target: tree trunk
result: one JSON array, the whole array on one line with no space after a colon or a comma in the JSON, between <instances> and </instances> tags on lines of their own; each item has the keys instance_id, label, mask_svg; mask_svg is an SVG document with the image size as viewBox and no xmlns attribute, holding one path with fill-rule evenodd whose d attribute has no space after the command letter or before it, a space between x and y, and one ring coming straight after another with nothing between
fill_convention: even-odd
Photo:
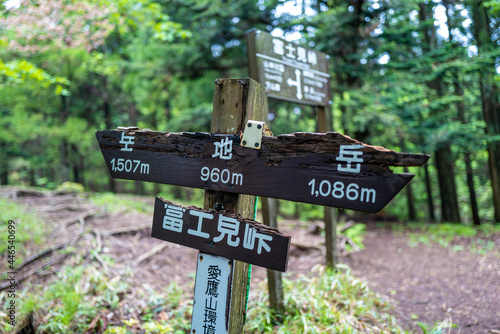
<instances>
[{"instance_id":1,"label":"tree trunk","mask_svg":"<svg viewBox=\"0 0 500 334\"><path fill-rule=\"evenodd\" d=\"M437 149L434 154L436 167L438 174L441 202L442 215L441 220L444 222L453 222L460 223L460 217L457 198L457 194L455 181L454 164L452 157L451 149L448 147Z\"/></svg>"},{"instance_id":2,"label":"tree trunk","mask_svg":"<svg viewBox=\"0 0 500 334\"><path fill-rule=\"evenodd\" d=\"M415 204L412 187L411 183L410 183L406 185L407 204L408 206L408 218L410 222L415 221L416 221L416 213ZM408 168L404 166L404 172L406 173L408 172Z\"/></svg>"},{"instance_id":3,"label":"tree trunk","mask_svg":"<svg viewBox=\"0 0 500 334\"><path fill-rule=\"evenodd\" d=\"M471 208L472 218L474 225L479 225L481 224L479 215L477 202L474 182L473 177L473 172L472 165L470 157L469 152L465 152L464 156L464 160L466 168L466 174L468 187L469 191L470 203Z\"/></svg>"},{"instance_id":4,"label":"tree trunk","mask_svg":"<svg viewBox=\"0 0 500 334\"><path fill-rule=\"evenodd\" d=\"M465 149L463 153L464 157L464 161L466 168L466 176L469 193L470 202L472 218L474 224L479 226L480 220L478 211L477 200L475 189L471 157L471 153L469 149ZM466 109L463 100L460 100L456 103L460 120L463 124L467 124ZM455 93L457 96L464 97L464 93L459 81L458 77L455 72L453 76L453 84L455 89Z\"/></svg>"},{"instance_id":5,"label":"tree trunk","mask_svg":"<svg viewBox=\"0 0 500 334\"><path fill-rule=\"evenodd\" d=\"M499 93L498 87L493 79L495 75L495 70L494 66L495 62L494 56L492 54L491 65L481 68L479 72L480 91L481 95L483 115L486 125L485 131L488 135L495 136L500 135L500 109L498 97ZM481 0L469 0L471 14L473 31L477 45L479 54L487 59L489 53L499 47L491 39L492 34L489 23L490 22L485 2ZM500 222L500 141L489 142L488 148L490 177L493 195L493 202L495 213L494 222Z\"/></svg>"},{"instance_id":6,"label":"tree trunk","mask_svg":"<svg viewBox=\"0 0 500 334\"><path fill-rule=\"evenodd\" d=\"M6 163L3 167L2 165L2 172L0 174L0 185L7 185L9 184L8 179L8 168Z\"/></svg>"},{"instance_id":7,"label":"tree trunk","mask_svg":"<svg viewBox=\"0 0 500 334\"><path fill-rule=\"evenodd\" d=\"M466 147L463 153L464 161L466 168L466 176L469 193L471 211L473 223L476 225L480 224L475 187L474 183L470 149ZM461 98L456 103L456 108L457 108L460 121L464 124L468 123L466 112L466 107L464 101L465 95L456 70L452 72L452 78L455 95ZM453 5L447 0L443 0L443 4L446 9L446 14L448 30L449 34L448 41L453 46L453 39L451 31L456 27L449 12L449 9L453 9Z\"/></svg>"},{"instance_id":8,"label":"tree trunk","mask_svg":"<svg viewBox=\"0 0 500 334\"><path fill-rule=\"evenodd\" d=\"M37 186L36 182L35 171L33 168L29 167L28 171L29 179L29 184L32 188L33 187Z\"/></svg>"},{"instance_id":9,"label":"tree trunk","mask_svg":"<svg viewBox=\"0 0 500 334\"><path fill-rule=\"evenodd\" d=\"M425 183L427 195L427 202L429 213L429 219L431 222L435 222L436 220L432 191L430 176L427 164L424 164L423 166L425 174Z\"/></svg>"},{"instance_id":10,"label":"tree trunk","mask_svg":"<svg viewBox=\"0 0 500 334\"><path fill-rule=\"evenodd\" d=\"M8 185L8 172L9 166L8 162L7 153L5 150L5 146L2 142L2 144L0 144L0 152L2 152L0 159L0 185Z\"/></svg>"},{"instance_id":11,"label":"tree trunk","mask_svg":"<svg viewBox=\"0 0 500 334\"><path fill-rule=\"evenodd\" d=\"M69 176L70 166L68 156L68 145L67 140L63 138L60 143L61 161L61 178L62 182L66 182L70 180ZM66 96L62 95L61 94L62 108L60 115L60 126L64 126L66 122L67 118L69 114L69 109L68 100Z\"/></svg>"},{"instance_id":12,"label":"tree trunk","mask_svg":"<svg viewBox=\"0 0 500 334\"><path fill-rule=\"evenodd\" d=\"M456 222L460 222L460 217L459 213L454 168L454 163L449 144L441 144L446 146L436 150L434 155L438 176L441 201L442 221ZM426 43L423 43L422 48L425 52L429 52L436 48L436 29L434 24L426 24L422 26L422 30ZM439 99L445 95L445 83L440 76L427 82L427 86L435 91ZM429 16L432 17L432 15L428 15L428 8L425 6L434 6L433 2L428 4L419 3L419 18L421 22L426 22ZM443 112L440 110L434 112Z\"/></svg>"}]
</instances>

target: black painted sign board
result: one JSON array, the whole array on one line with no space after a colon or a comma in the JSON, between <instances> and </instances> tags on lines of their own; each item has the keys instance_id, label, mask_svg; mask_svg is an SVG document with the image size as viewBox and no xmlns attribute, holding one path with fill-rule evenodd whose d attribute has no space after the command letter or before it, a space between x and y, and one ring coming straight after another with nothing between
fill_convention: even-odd
<instances>
[{"instance_id":1,"label":"black painted sign board","mask_svg":"<svg viewBox=\"0 0 500 334\"><path fill-rule=\"evenodd\" d=\"M329 80L330 76L328 71L329 55L302 46L259 30L253 29L247 33L248 60L250 76L259 82L266 86L268 97L302 104L328 106L330 102L330 89Z\"/></svg>"},{"instance_id":2,"label":"black painted sign board","mask_svg":"<svg viewBox=\"0 0 500 334\"><path fill-rule=\"evenodd\" d=\"M240 135L218 135L203 133L172 133L147 130L121 131L105 130L96 133L105 161L113 178L147 181L212 190L282 199L375 213L379 211L414 177L410 173L394 174L388 166L420 166L427 161L429 155L400 153L379 147L367 145L337 133L298 133L273 137L263 137L260 151L240 146Z\"/></svg>"},{"instance_id":3,"label":"black painted sign board","mask_svg":"<svg viewBox=\"0 0 500 334\"><path fill-rule=\"evenodd\" d=\"M151 237L193 248L211 254L218 255L282 272L286 271L290 244L290 236L282 234L278 230L239 215L193 207L183 207L158 196L155 200L154 214Z\"/></svg>"}]
</instances>

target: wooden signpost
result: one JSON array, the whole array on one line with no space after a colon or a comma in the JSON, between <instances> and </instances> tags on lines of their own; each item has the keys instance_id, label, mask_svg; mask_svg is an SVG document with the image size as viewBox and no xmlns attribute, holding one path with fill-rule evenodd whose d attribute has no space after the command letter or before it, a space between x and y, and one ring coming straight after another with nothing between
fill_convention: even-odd
<instances>
[{"instance_id":1,"label":"wooden signpost","mask_svg":"<svg viewBox=\"0 0 500 334\"><path fill-rule=\"evenodd\" d=\"M191 334L203 333L212 334L228 333L229 319L225 315L229 313L231 302L230 294L234 262L234 260L200 252L198 256L194 297L193 314L191 329Z\"/></svg>"},{"instance_id":2,"label":"wooden signpost","mask_svg":"<svg viewBox=\"0 0 500 334\"><path fill-rule=\"evenodd\" d=\"M273 137L263 137L260 151L241 146L240 135L217 135L205 133L170 133L145 130L135 130L130 133L122 131L101 131L97 133L103 155L112 177L116 178L146 181L241 194L269 197L375 213L380 211L412 178L412 174L394 174L388 166L420 166L428 159L426 155L400 153L362 143L337 133L298 133Z\"/></svg>"},{"instance_id":3,"label":"wooden signpost","mask_svg":"<svg viewBox=\"0 0 500 334\"><path fill-rule=\"evenodd\" d=\"M317 132L327 132L333 130L332 117L330 110L329 55L310 49L259 30L253 29L247 33L247 51L250 76L266 86L269 98L314 106L317 116ZM325 205L324 212L326 263L328 267L335 267L338 261L337 250L337 237L336 233L337 215L336 209ZM283 292L281 274L272 270L267 270L268 279L270 308L274 310L278 318L283 310ZM263 222L268 225L277 228L277 199L263 198L262 202Z\"/></svg>"},{"instance_id":4,"label":"wooden signpost","mask_svg":"<svg viewBox=\"0 0 500 334\"><path fill-rule=\"evenodd\" d=\"M194 207L184 208L157 196L155 204L152 231L152 237L197 249L201 251L230 258L263 267L286 272L290 242L290 237L251 219L242 217L237 214L215 212Z\"/></svg>"},{"instance_id":5,"label":"wooden signpost","mask_svg":"<svg viewBox=\"0 0 500 334\"><path fill-rule=\"evenodd\" d=\"M225 79L216 81L216 85L211 133L173 133L127 128L116 130L97 131L96 135L106 163L112 177L116 178L154 182L206 189L204 208L182 207L161 198L156 198L152 232L152 237L199 249L192 328L192 333L242 333L248 277L248 263L284 271L287 265L290 237L252 220L256 195L373 212L379 211L409 182L413 174L393 174L388 166L420 166L428 159L428 155L400 153L362 143L337 133L299 133L274 137L263 137L257 141L245 140L245 128L257 124L249 121L262 121L267 118L264 109L265 95L263 86L250 79Z\"/></svg>"},{"instance_id":6,"label":"wooden signpost","mask_svg":"<svg viewBox=\"0 0 500 334\"><path fill-rule=\"evenodd\" d=\"M249 74L253 79L266 86L268 97L275 99L314 106L318 118L317 127L318 132L333 131L331 113L327 111L330 105L329 60L328 55L309 48L293 43L259 30L253 29L246 33ZM336 222L337 216L334 208L325 206L324 211L326 262L327 266L334 267L337 263ZM268 269L267 274L268 278L269 298L270 308L274 310L278 319L280 318L284 308L283 301L283 288L281 273ZM277 200L273 198L262 198L262 206L263 222L267 225L278 228L277 213Z\"/></svg>"},{"instance_id":7,"label":"wooden signpost","mask_svg":"<svg viewBox=\"0 0 500 334\"><path fill-rule=\"evenodd\" d=\"M272 98L303 104L329 106L330 101L329 72L328 66L329 56L325 54L296 44L252 28L247 34L247 44L250 76L261 84L265 85L268 91L267 95Z\"/></svg>"}]
</instances>

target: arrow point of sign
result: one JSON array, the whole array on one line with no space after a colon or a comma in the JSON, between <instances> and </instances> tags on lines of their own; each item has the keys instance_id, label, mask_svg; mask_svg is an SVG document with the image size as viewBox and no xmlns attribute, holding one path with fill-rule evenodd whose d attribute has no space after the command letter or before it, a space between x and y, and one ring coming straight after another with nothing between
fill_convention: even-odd
<instances>
[{"instance_id":1,"label":"arrow point of sign","mask_svg":"<svg viewBox=\"0 0 500 334\"><path fill-rule=\"evenodd\" d=\"M390 191L389 195L382 201L378 202L380 204L373 208L374 210L369 212L378 213L409 183L414 176L414 174L408 173L403 173L401 174L391 174L386 178L388 187Z\"/></svg>"}]
</instances>

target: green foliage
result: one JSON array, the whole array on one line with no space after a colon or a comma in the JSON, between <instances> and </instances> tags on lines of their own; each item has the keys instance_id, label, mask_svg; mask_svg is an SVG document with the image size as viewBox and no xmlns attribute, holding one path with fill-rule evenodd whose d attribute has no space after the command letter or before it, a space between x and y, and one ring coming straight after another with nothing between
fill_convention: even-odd
<instances>
[{"instance_id":1,"label":"green foliage","mask_svg":"<svg viewBox=\"0 0 500 334\"><path fill-rule=\"evenodd\" d=\"M357 246L361 249L364 249L364 245L363 243L364 237L366 233L366 226L367 225L358 223L353 226L345 231L344 234L349 238L355 242ZM352 247L349 245L347 245L348 249L348 250Z\"/></svg>"},{"instance_id":2,"label":"green foliage","mask_svg":"<svg viewBox=\"0 0 500 334\"><path fill-rule=\"evenodd\" d=\"M84 188L83 185L77 183L69 182L64 182L56 188L56 191L61 192L78 193L82 193L84 192Z\"/></svg>"},{"instance_id":3,"label":"green foliage","mask_svg":"<svg viewBox=\"0 0 500 334\"><path fill-rule=\"evenodd\" d=\"M342 333L364 332L374 330L395 333L406 333L396 322L391 307L373 292L368 289L365 283L353 277L348 267L340 265L335 272L317 265L309 276L301 276L295 280L284 279L285 289L290 292L285 295L285 314L281 325L274 322L274 316L268 305L267 287L263 282L251 290L245 328L245 333L323 333L327 332ZM116 286L118 281L108 281L102 276L95 277L95 272L80 269L66 270L61 276L60 282L49 286L45 295L30 303L26 310L37 313L50 298L57 298L60 308L65 304L76 313L72 316L61 309L45 318L49 321L43 324L43 328L52 332L83 329L87 328L93 314L97 314L102 307L107 306L110 312L117 311L119 295L126 290L126 286ZM105 334L125 334L141 332L154 333L184 333L189 330L192 308L192 301L186 300L184 291L173 282L161 294L146 286L149 299L141 319L123 319L121 325L108 326ZM418 323L431 333L440 333L439 329L448 328L451 324L444 322L433 326ZM83 282L93 282L84 286L94 286L95 293L84 297L78 293ZM81 305L65 300L70 296ZM81 312L86 307L91 311L87 314ZM64 288L78 292L64 292ZM77 279L77 273L83 275L81 279ZM162 319L157 318L162 314Z\"/></svg>"},{"instance_id":4,"label":"green foliage","mask_svg":"<svg viewBox=\"0 0 500 334\"><path fill-rule=\"evenodd\" d=\"M103 207L105 211L115 214L120 213L134 212L138 212L151 213L153 209L151 202L143 200L138 200L137 196L129 195L119 195L111 193L98 193L90 195L90 199L91 203L100 207Z\"/></svg>"},{"instance_id":5,"label":"green foliage","mask_svg":"<svg viewBox=\"0 0 500 334\"><path fill-rule=\"evenodd\" d=\"M274 315L268 307L268 295L263 283L257 289L251 291L245 331L249 333L340 333L371 332L406 333L403 329L397 325L391 307L378 296L367 288L366 284L352 276L349 268L343 265L339 265L336 271L326 269L321 266L316 266L308 276L303 275L295 280L284 279L285 299L285 313L283 317L283 324L277 324L274 320Z\"/></svg>"},{"instance_id":6,"label":"green foliage","mask_svg":"<svg viewBox=\"0 0 500 334\"><path fill-rule=\"evenodd\" d=\"M8 86L17 85L31 90L39 87L46 88L52 87L54 95L69 95L68 86L70 84L68 80L62 77L55 77L47 73L47 72L33 64L24 60L16 60L5 63L0 59L0 81L3 85Z\"/></svg>"},{"instance_id":7,"label":"green foliage","mask_svg":"<svg viewBox=\"0 0 500 334\"><path fill-rule=\"evenodd\" d=\"M61 271L57 273L57 280L43 288L43 292L32 288L23 291L19 319L26 317L31 317L41 324L36 331L54 333L77 332L84 332L89 326L93 318L103 310L119 308L120 295L128 289L128 285L121 280L108 280L103 270L91 265L83 265L80 260L75 259L76 263L66 267Z\"/></svg>"},{"instance_id":8,"label":"green foliage","mask_svg":"<svg viewBox=\"0 0 500 334\"><path fill-rule=\"evenodd\" d=\"M409 239L409 245L413 247L420 245L431 245L431 243L436 243L443 247L450 248L455 252L464 251L465 247L462 245L457 245L453 242L459 238L465 238L471 241L468 249L471 253L482 254L489 252L495 251L497 246L495 242L491 240L484 240L480 237L488 237L495 233L500 233L500 225L486 224L478 226L448 223L433 224L409 223L403 225L395 224L391 225L392 229L397 233L401 233L405 231L412 231L407 234Z\"/></svg>"},{"instance_id":9,"label":"green foliage","mask_svg":"<svg viewBox=\"0 0 500 334\"><path fill-rule=\"evenodd\" d=\"M19 265L27 254L28 247L34 245L42 244L45 231L46 223L34 212L28 207L17 203L11 200L0 198L0 217L1 227L0 236L2 236L2 240L8 240L8 230L7 228L9 219L15 221L15 245L16 251L15 266ZM0 243L0 253L5 254L8 245L7 241Z\"/></svg>"},{"instance_id":10,"label":"green foliage","mask_svg":"<svg viewBox=\"0 0 500 334\"><path fill-rule=\"evenodd\" d=\"M119 326L111 326L103 333L108 334L124 334L135 333L143 331L147 333L156 333L160 334L167 333L185 333L190 330L191 324L190 320L192 315L192 301L185 298L186 293L175 282L170 284L160 293L156 292L150 286L145 286L149 295L147 306L143 313L142 319L130 319L122 320L123 324ZM157 319L160 313L167 314L168 319Z\"/></svg>"},{"instance_id":11,"label":"green foliage","mask_svg":"<svg viewBox=\"0 0 500 334\"><path fill-rule=\"evenodd\" d=\"M424 334L442 334L449 333L451 328L457 327L455 326L457 325L453 325L450 320L444 320L444 321L440 323L436 323L434 326L417 321L417 325L419 326L423 333Z\"/></svg>"},{"instance_id":12,"label":"green foliage","mask_svg":"<svg viewBox=\"0 0 500 334\"><path fill-rule=\"evenodd\" d=\"M0 42L0 116L0 174L3 182L53 188L67 181L78 183L93 191L137 191L132 184L117 182L114 189L95 141L94 131L124 125L170 131L209 131L215 78L224 77L247 77L245 31L255 28L294 37L299 33L301 43L329 54L335 130L367 143L410 152L429 152L450 147L452 152L450 164L455 165L460 214L469 221L470 207L462 157L466 154L471 156L481 219L488 222L493 215L491 183L486 166L488 158L487 147L498 141L499 134L494 131L485 136L485 128L494 128L492 122L483 117L481 88L486 83L496 90L500 78L494 67L498 65L498 6L496 1L484 1L483 7L489 18L490 35L485 31L476 38L472 1L461 4L396 0L391 2L363 1L359 7L338 1L305 2L288 13L283 2L246 0L234 2L197 1L104 0L71 2L55 0L44 6L25 4L22 9L3 10L0 25L3 33ZM316 130L316 116L312 107L270 100L270 128L276 134ZM436 168L431 160L428 164L433 194L428 195L420 173L413 181L417 219L422 220L430 216L425 197L432 196L439 207ZM407 210L404 195L400 194L386 210L402 219ZM319 219L320 215L314 206L297 207L301 219ZM436 13L447 5L447 19L437 30Z\"/></svg>"}]
</instances>

